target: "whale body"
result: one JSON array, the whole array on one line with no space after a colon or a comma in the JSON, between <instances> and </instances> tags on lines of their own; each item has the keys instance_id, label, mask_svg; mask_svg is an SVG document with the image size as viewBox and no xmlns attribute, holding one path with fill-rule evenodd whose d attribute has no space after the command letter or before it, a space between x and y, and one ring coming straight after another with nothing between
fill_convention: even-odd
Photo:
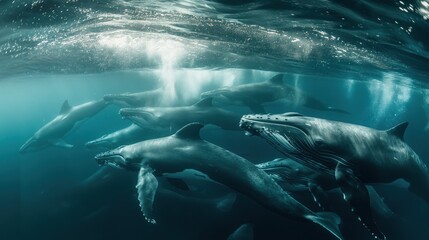
<instances>
[{"instance_id":1,"label":"whale body","mask_svg":"<svg viewBox=\"0 0 429 240\"><path fill-rule=\"evenodd\" d=\"M203 125L199 123L191 123L182 128L174 134L167 137L143 141L132 145L124 146L99 154L95 158L100 165L110 165L122 169L139 170L138 182L136 186L142 213L149 222L155 223L152 207L158 183L156 176L168 173L180 172L186 169L193 169L203 173L213 180L223 184L247 196L266 208L286 217L304 221L311 221L323 227L341 240L341 234L338 228L339 218L335 213L316 213L307 208L290 196L266 173L247 160L214 144L201 139L199 132Z\"/></svg>"}]
</instances>

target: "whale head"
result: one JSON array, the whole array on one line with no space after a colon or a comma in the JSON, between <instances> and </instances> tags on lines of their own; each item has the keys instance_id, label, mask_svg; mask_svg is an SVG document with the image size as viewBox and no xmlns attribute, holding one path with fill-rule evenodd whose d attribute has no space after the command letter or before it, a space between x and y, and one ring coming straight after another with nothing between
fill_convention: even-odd
<instances>
[{"instance_id":1,"label":"whale head","mask_svg":"<svg viewBox=\"0 0 429 240\"><path fill-rule=\"evenodd\" d=\"M23 154L24 153L28 153L38 151L48 147L50 145L49 142L44 141L40 139L37 135L35 135L29 139L20 147L19 152L19 153Z\"/></svg>"},{"instance_id":2,"label":"whale head","mask_svg":"<svg viewBox=\"0 0 429 240\"><path fill-rule=\"evenodd\" d=\"M106 165L121 169L132 170L138 170L141 165L141 157L136 153L134 145L124 145L115 149L98 154L95 157L96 162L100 165Z\"/></svg>"},{"instance_id":3,"label":"whale head","mask_svg":"<svg viewBox=\"0 0 429 240\"><path fill-rule=\"evenodd\" d=\"M298 113L292 112L281 114L262 114L244 115L241 119L239 125L248 135L254 135L259 136L265 139L274 147L287 156L293 159L300 159L315 165L314 168L327 170L334 167L335 161L345 161L334 151L338 144L332 136L324 130L323 124L312 121L312 118L306 117Z\"/></svg>"},{"instance_id":4,"label":"whale head","mask_svg":"<svg viewBox=\"0 0 429 240\"><path fill-rule=\"evenodd\" d=\"M304 116L298 113L292 112L281 114L260 114L244 115L241 119L239 124L240 128L246 131L246 135L255 135L260 136L265 134L276 133L286 135L290 138L310 138L311 132L311 126L306 120Z\"/></svg>"},{"instance_id":5,"label":"whale head","mask_svg":"<svg viewBox=\"0 0 429 240\"><path fill-rule=\"evenodd\" d=\"M84 145L89 149L103 148L110 149L114 145L114 141L111 139L109 139L109 135L103 135L103 136L97 139L88 142Z\"/></svg>"},{"instance_id":6,"label":"whale head","mask_svg":"<svg viewBox=\"0 0 429 240\"><path fill-rule=\"evenodd\" d=\"M120 109L119 113L122 117L122 118L131 120L134 123L142 127L147 126L156 125L158 118L153 112L152 108L124 108Z\"/></svg>"},{"instance_id":7,"label":"whale head","mask_svg":"<svg viewBox=\"0 0 429 240\"><path fill-rule=\"evenodd\" d=\"M22 153L26 153L31 152L31 151L34 147L35 143L39 142L36 140L38 139L34 139L34 137L32 137L29 139L20 147L19 152Z\"/></svg>"}]
</instances>

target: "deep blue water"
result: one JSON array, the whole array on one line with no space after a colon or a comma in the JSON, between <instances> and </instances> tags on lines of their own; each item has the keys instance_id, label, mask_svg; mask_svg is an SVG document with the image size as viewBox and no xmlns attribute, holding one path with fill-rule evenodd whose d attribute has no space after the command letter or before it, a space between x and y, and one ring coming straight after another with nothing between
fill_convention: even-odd
<instances>
[{"instance_id":1,"label":"deep blue water","mask_svg":"<svg viewBox=\"0 0 429 240\"><path fill-rule=\"evenodd\" d=\"M69 149L52 147L34 153L18 154L19 147L42 126L58 115L62 102L68 98L71 105L78 105L88 101L101 99L105 94L146 91L160 86L167 89L168 105L186 105L194 103L201 92L219 87L264 81L278 73L285 73L288 84L292 84L326 103L350 111L348 115L318 111L291 103L276 102L265 105L267 112L275 113L296 111L306 115L359 124L379 129L387 129L403 121L410 122L404 139L428 165L428 129L429 4L428 0L408 1L339 1L335 0L303 1L186 1L36 0L0 0L0 191L0 239L225 239L243 223L254 223L255 239L335 239L316 225L286 219L267 210L240 194L231 211L222 213L206 201L182 198L170 192L159 194L155 203L156 225L146 223L139 209L135 188L137 173L107 168L99 175L108 175L104 180L92 175L101 169L93 157L102 150L88 150L84 143L130 124L118 115L119 107L112 105L82 124L65 138L76 147ZM407 191L386 185L376 188L396 215L392 218L375 217L389 240L429 239L429 205ZM210 128L203 130L203 138L257 163L282 156L262 139L246 136L242 133ZM342 217L341 229L346 239L373 239L350 212L339 193L329 193L337 213ZM226 109L245 115L250 111L245 107L221 105ZM318 209L310 196L303 196L302 201L312 209Z\"/></svg>"}]
</instances>

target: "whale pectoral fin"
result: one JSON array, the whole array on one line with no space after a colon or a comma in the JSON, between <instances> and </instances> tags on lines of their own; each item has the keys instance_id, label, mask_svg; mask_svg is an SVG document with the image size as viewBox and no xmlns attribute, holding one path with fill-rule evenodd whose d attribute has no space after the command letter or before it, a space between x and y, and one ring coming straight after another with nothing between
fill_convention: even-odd
<instances>
[{"instance_id":1,"label":"whale pectoral fin","mask_svg":"<svg viewBox=\"0 0 429 240\"><path fill-rule=\"evenodd\" d=\"M370 197L371 207L373 211L377 213L381 216L387 218L389 218L395 216L395 214L384 201L383 199L372 186L367 186Z\"/></svg>"},{"instance_id":2,"label":"whale pectoral fin","mask_svg":"<svg viewBox=\"0 0 429 240\"><path fill-rule=\"evenodd\" d=\"M354 171L350 168L341 164L338 164L335 170L335 177L338 184L343 194L345 200L348 202L351 207L352 212L356 213L359 219L366 228L371 232L373 236L379 239L386 239L385 235L379 230L372 216L370 205L370 200L368 191L364 183L359 179L355 176Z\"/></svg>"},{"instance_id":3,"label":"whale pectoral fin","mask_svg":"<svg viewBox=\"0 0 429 240\"><path fill-rule=\"evenodd\" d=\"M156 178L153 173L153 170L149 168L144 168L142 167L139 172L138 181L136 187L138 194L138 198L140 207L143 214L146 220L150 223L155 224L156 222L152 215L153 213L152 209L155 196L158 185L158 182Z\"/></svg>"},{"instance_id":4,"label":"whale pectoral fin","mask_svg":"<svg viewBox=\"0 0 429 240\"><path fill-rule=\"evenodd\" d=\"M319 206L321 208L326 211L330 209L329 200L328 202L328 197L325 191L320 185L313 183L309 183L308 187L310 192L312 195L314 200Z\"/></svg>"},{"instance_id":5,"label":"whale pectoral fin","mask_svg":"<svg viewBox=\"0 0 429 240\"><path fill-rule=\"evenodd\" d=\"M52 144L52 145L60 147L68 148L72 148L75 146L66 142L62 139L56 139L52 141L49 142Z\"/></svg>"}]
</instances>

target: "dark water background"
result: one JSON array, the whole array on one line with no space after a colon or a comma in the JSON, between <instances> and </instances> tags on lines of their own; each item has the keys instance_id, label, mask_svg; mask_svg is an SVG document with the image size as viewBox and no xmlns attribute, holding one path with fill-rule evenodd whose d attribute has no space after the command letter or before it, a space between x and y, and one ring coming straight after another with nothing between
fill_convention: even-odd
<instances>
[{"instance_id":1,"label":"dark water background","mask_svg":"<svg viewBox=\"0 0 429 240\"><path fill-rule=\"evenodd\" d=\"M0 239L224 239L242 223L250 222L255 225L255 239L333 239L317 226L284 219L266 210L240 195L231 212L221 213L207 203L181 199L175 195L159 194L154 206L159 224L149 226L140 213L135 190L136 174L113 169L106 169L107 180L85 181L100 169L92 158L100 151L86 149L83 143L130 124L118 116L118 107L110 106L93 118L88 120L65 139L76 146L72 149L50 148L39 152L22 155L17 150L34 132L58 114L62 102L66 99L73 105L100 98L109 93L136 92L162 86L177 93L168 95L171 104L190 104L205 90L236 84L263 81L280 72L286 73L287 81L329 104L350 111L350 115L320 112L292 104L274 103L266 106L268 112L298 111L303 114L365 125L379 129L387 129L403 121L411 122L404 139L428 164L428 93L429 1L190 1L88 1L70 0L8 1L0 0L0 155ZM378 223L389 239L429 239L429 206L409 192L389 186L378 186L377 190L397 216L387 219L377 215ZM261 139L247 137L241 132L230 132L208 127L203 130L203 137L256 163L281 156ZM330 194L343 220L342 229L346 239L372 239L351 213L337 192ZM243 114L249 110L236 106L223 106ZM306 204L315 209L314 203L308 198Z\"/></svg>"}]
</instances>

